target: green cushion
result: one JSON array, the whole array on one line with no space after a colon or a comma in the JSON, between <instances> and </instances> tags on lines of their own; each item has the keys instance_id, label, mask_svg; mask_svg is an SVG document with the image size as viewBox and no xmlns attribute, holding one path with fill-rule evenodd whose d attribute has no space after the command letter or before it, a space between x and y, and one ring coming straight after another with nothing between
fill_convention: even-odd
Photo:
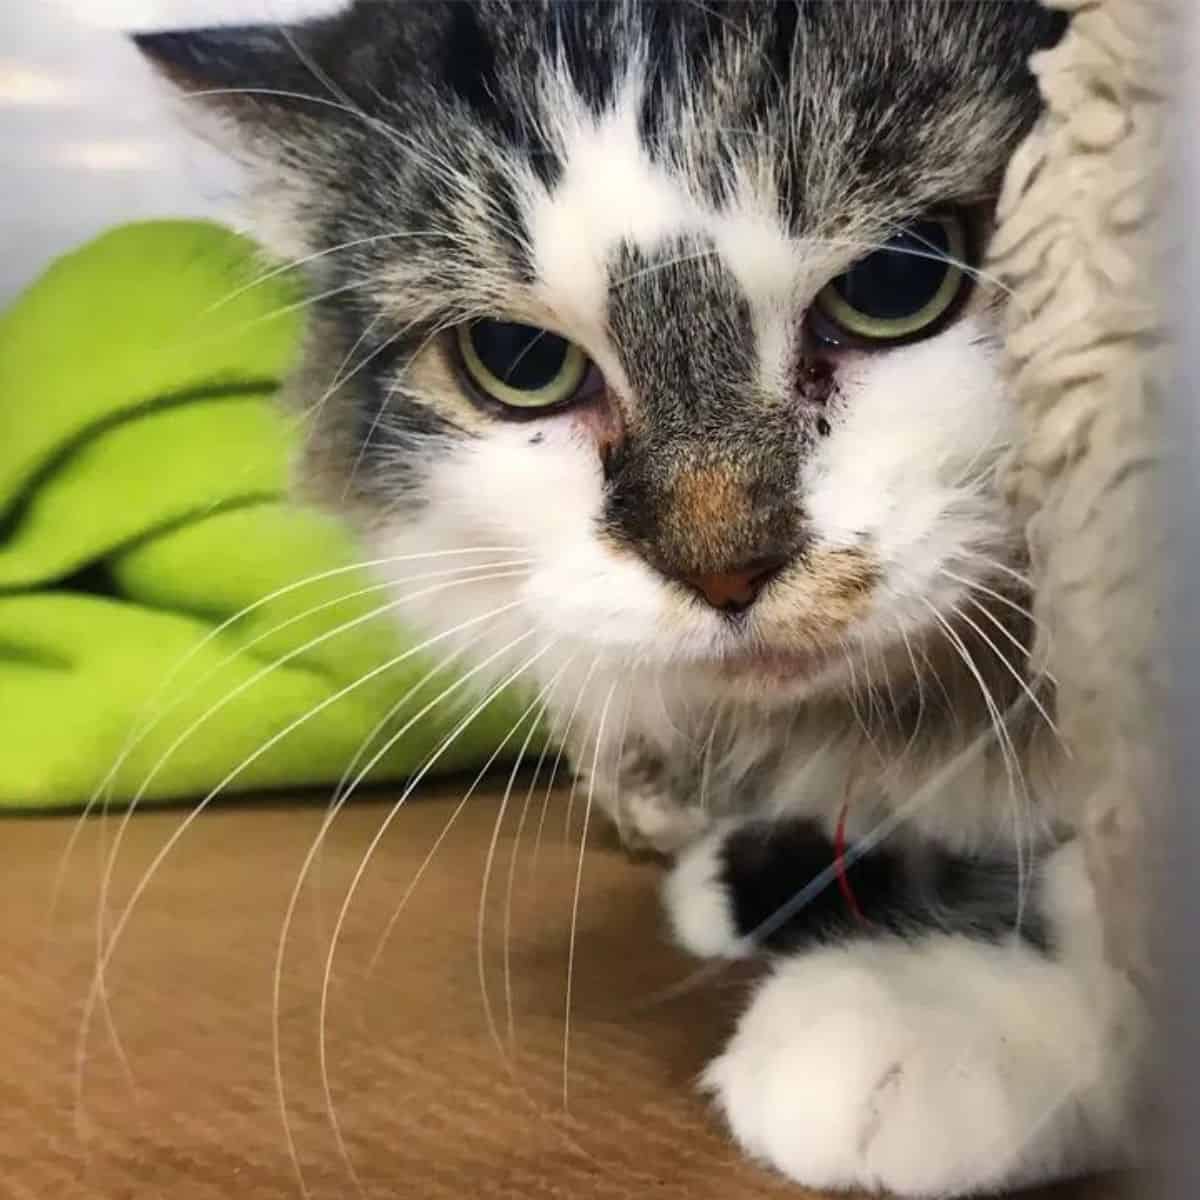
<instances>
[{"instance_id":1,"label":"green cushion","mask_svg":"<svg viewBox=\"0 0 1200 1200\"><path fill-rule=\"evenodd\" d=\"M185 799L225 791L326 786L337 782L373 731L380 730L360 761L446 687L458 688L413 725L371 772L374 780L409 777L460 721L469 687L448 669L428 677L441 658L436 645L421 655L390 614L370 615L388 596L354 566L364 555L334 520L288 502L287 470L299 435L294 420L275 407L275 393L297 351L304 308L293 279L264 267L252 243L214 224L166 221L120 228L56 263L0 320L0 807L71 807L86 802L109 776L111 799ZM458 735L436 769L456 771L480 762L501 743L524 707L503 695Z\"/></svg>"}]
</instances>

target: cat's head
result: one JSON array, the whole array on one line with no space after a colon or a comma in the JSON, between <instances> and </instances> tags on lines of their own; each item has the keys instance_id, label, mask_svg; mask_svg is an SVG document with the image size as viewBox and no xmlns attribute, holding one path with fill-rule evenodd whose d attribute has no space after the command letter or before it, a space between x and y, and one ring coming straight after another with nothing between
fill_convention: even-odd
<instances>
[{"instance_id":1,"label":"cat's head","mask_svg":"<svg viewBox=\"0 0 1200 1200\"><path fill-rule=\"evenodd\" d=\"M994 475L1014 418L999 360L1003 291L978 273L1001 171L1038 109L1027 56L1059 33L1060 22L1024 0L543 2L361 0L343 15L300 26L161 35L140 42L169 74L229 118L255 163L257 229L280 254L305 260L315 298L304 399L314 407L306 473L330 502L355 514L384 553L481 552L474 562L523 560L506 578L448 589L429 603L444 622L513 602L519 619L580 653L672 667L705 688L783 696L836 669L843 647L866 638L904 645L949 617L1008 560L1010 528Z\"/></svg>"}]
</instances>

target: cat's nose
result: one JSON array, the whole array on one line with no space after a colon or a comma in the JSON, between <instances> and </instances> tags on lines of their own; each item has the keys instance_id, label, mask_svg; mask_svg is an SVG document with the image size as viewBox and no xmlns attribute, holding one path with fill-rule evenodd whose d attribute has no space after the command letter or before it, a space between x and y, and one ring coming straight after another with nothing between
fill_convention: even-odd
<instances>
[{"instance_id":1,"label":"cat's nose","mask_svg":"<svg viewBox=\"0 0 1200 1200\"><path fill-rule=\"evenodd\" d=\"M678 577L697 592L716 610L731 613L739 613L751 607L764 587L786 564L787 558L779 556L757 559L727 571L683 574Z\"/></svg>"}]
</instances>

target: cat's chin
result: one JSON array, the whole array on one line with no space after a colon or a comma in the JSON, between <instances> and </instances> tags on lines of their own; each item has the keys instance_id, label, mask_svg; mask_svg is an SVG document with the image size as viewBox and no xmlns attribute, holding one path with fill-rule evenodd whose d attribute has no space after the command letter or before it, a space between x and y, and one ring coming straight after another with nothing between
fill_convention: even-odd
<instances>
[{"instance_id":1,"label":"cat's chin","mask_svg":"<svg viewBox=\"0 0 1200 1200\"><path fill-rule=\"evenodd\" d=\"M762 648L730 653L702 666L711 686L735 698L767 704L786 703L823 690L837 673L835 660L824 651Z\"/></svg>"}]
</instances>

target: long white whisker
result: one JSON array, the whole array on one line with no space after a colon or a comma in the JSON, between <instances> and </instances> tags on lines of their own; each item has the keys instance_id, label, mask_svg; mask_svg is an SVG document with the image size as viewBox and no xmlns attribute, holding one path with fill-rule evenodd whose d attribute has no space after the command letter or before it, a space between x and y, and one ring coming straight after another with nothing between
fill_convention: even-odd
<instances>
[{"instance_id":1,"label":"long white whisker","mask_svg":"<svg viewBox=\"0 0 1200 1200\"><path fill-rule=\"evenodd\" d=\"M349 240L276 266L210 304L201 311L201 316L206 316L221 309L251 291L279 277L311 263L357 247L379 243L429 236L427 231L405 231L380 234Z\"/></svg>"},{"instance_id":2,"label":"long white whisker","mask_svg":"<svg viewBox=\"0 0 1200 1200\"><path fill-rule=\"evenodd\" d=\"M573 992L576 943L584 863L589 825L592 812L599 757L608 713L617 684L615 679L610 687L600 713L594 746L582 832L571 917L564 1015L563 1082L563 1111L569 1111L569 1061L571 1010Z\"/></svg>"},{"instance_id":3,"label":"long white whisker","mask_svg":"<svg viewBox=\"0 0 1200 1200\"><path fill-rule=\"evenodd\" d=\"M1006 657L988 634L969 616L957 605L952 609L958 617L973 630L992 651L1029 699L1033 706L1062 745L1064 752L1069 756L1070 752L1056 724L1042 703L1021 674ZM1013 638L1014 643L1026 656L1029 652L1017 639ZM985 612L984 606L978 606Z\"/></svg>"},{"instance_id":4,"label":"long white whisker","mask_svg":"<svg viewBox=\"0 0 1200 1200\"><path fill-rule=\"evenodd\" d=\"M991 692L961 637L931 602L924 600L924 604L944 632L978 685L996 735L1008 780L1010 796L1013 804L1014 834L1019 884L1018 889L1017 928L1023 923L1027 867L1022 827L1022 815L1028 811L1030 800L1024 777L1012 738Z\"/></svg>"},{"instance_id":5,"label":"long white whisker","mask_svg":"<svg viewBox=\"0 0 1200 1200\"><path fill-rule=\"evenodd\" d=\"M519 600L469 620L421 643L379 665L325 699L279 731L225 776L186 817L154 857L133 891L104 946L84 1005L76 1051L76 1105L81 1104L87 1043L94 1011L105 989L105 974L138 903L158 869L191 826L222 791L246 769L294 731L361 686L435 644L483 621L520 606ZM102 886L101 914L107 910L106 901L119 849L119 839L134 811L131 804L124 817L118 839L109 857ZM98 927L103 934L103 914Z\"/></svg>"},{"instance_id":6,"label":"long white whisker","mask_svg":"<svg viewBox=\"0 0 1200 1200\"><path fill-rule=\"evenodd\" d=\"M550 647L545 647L502 680L463 718L407 784L369 844L358 867L353 876L335 922L330 946L325 961L319 1009L319 1062L324 1099L335 1139L345 1160L350 1162L348 1149L336 1114L328 1065L327 1036L329 999L337 948L346 919L360 884L373 857L392 823L415 789L463 731L508 687L547 652ZM530 630L511 641L479 664L467 677L478 673L500 657L535 635L536 630ZM374 760L365 766L351 787L351 791L374 765ZM381 758L394 742L389 740L375 758Z\"/></svg>"},{"instance_id":7,"label":"long white whisker","mask_svg":"<svg viewBox=\"0 0 1200 1200\"><path fill-rule=\"evenodd\" d=\"M343 500L348 496L375 435L383 418L387 403L378 404L370 425L365 436L363 437L342 492ZM436 326L423 340L415 353L414 358L455 322L447 319ZM394 383L388 392L387 401L390 402L400 389L398 383Z\"/></svg>"},{"instance_id":8,"label":"long white whisker","mask_svg":"<svg viewBox=\"0 0 1200 1200\"><path fill-rule=\"evenodd\" d=\"M560 766L563 760L568 739L580 709L584 694L599 663L600 657L598 653L593 659L579 689L561 736L557 739L558 745L544 796L531 865L531 873L536 878L542 840L551 797Z\"/></svg>"},{"instance_id":9,"label":"long white whisker","mask_svg":"<svg viewBox=\"0 0 1200 1200\"><path fill-rule=\"evenodd\" d=\"M1030 648L1018 639L996 616L987 606L973 596L968 598L968 603L988 619L1007 640L1020 652L1027 662L1032 658ZM1052 671L1039 669L1036 673L1036 678L1046 680L1053 686L1057 687L1058 680Z\"/></svg>"},{"instance_id":10,"label":"long white whisker","mask_svg":"<svg viewBox=\"0 0 1200 1200\"><path fill-rule=\"evenodd\" d=\"M488 992L485 956L486 905L497 848L514 786L526 753L546 711L552 694L572 660L568 660L541 690L514 726L513 733L532 715L526 736L510 772L500 805L485 860L477 922L477 969L486 1023L491 1037L504 1063L508 1060ZM512 1018L511 974L509 970L508 947L505 943L505 993L510 1026Z\"/></svg>"},{"instance_id":11,"label":"long white whisker","mask_svg":"<svg viewBox=\"0 0 1200 1200\"><path fill-rule=\"evenodd\" d=\"M131 734L120 754L86 802L79 821L74 827L56 876L55 896L60 889L71 852L82 831L83 823L113 784L119 771L134 751L157 725L218 671L247 649L300 619L347 599L343 597L308 610L259 636L233 655L221 661L167 708L145 723L174 681L194 658L237 623L267 605L300 589L351 573L413 561L465 554L490 553L518 553L518 547L473 547L462 550L442 551L377 558L330 569L292 582L261 597L224 620L187 651L168 671L138 717L142 727Z\"/></svg>"},{"instance_id":12,"label":"long white whisker","mask_svg":"<svg viewBox=\"0 0 1200 1200\"><path fill-rule=\"evenodd\" d=\"M97 1003L101 1007L107 1029L122 1070L132 1090L136 1091L136 1084L112 1017L104 966L109 960L114 947L110 938L108 952L105 947L112 880L129 824L149 786L170 757L197 729L234 698L299 654L319 643L394 607L394 603L376 609L355 621L347 622L268 665L227 695L188 727L165 751L130 801L119 825L102 872L98 899L95 935L97 959L97 970L93 990L89 992L81 1032L80 1070L84 1059L92 1011ZM77 1116L82 1113L83 1077L78 1077ZM148 882L159 861L155 859L136 895ZM123 929L125 920L123 916L115 928ZM180 832L190 824L190 816L183 824Z\"/></svg>"},{"instance_id":13,"label":"long white whisker","mask_svg":"<svg viewBox=\"0 0 1200 1200\"><path fill-rule=\"evenodd\" d=\"M513 571L474 575L464 579L454 579L406 594L321 634L266 665L234 688L186 727L164 751L131 799L120 824L102 881L99 904L101 913L105 912L113 872L128 825L154 779L178 749L200 728L216 714L263 679L320 645L413 600L467 583L485 582L497 579L518 577L525 572ZM256 759L257 755L239 767L238 773ZM395 662L404 661L412 652L407 653Z\"/></svg>"},{"instance_id":14,"label":"long white whisker","mask_svg":"<svg viewBox=\"0 0 1200 1200\"><path fill-rule=\"evenodd\" d=\"M514 839L513 853L510 862L506 887L504 926L505 978L507 1009L507 1030L510 1047L515 1041L514 1017L511 996L511 980L509 954L511 935L513 902L515 891L519 847L532 805L533 798L552 743L552 738L548 735L543 741L525 796ZM540 723L549 707L549 696L539 719Z\"/></svg>"},{"instance_id":15,"label":"long white whisker","mask_svg":"<svg viewBox=\"0 0 1200 1200\"><path fill-rule=\"evenodd\" d=\"M450 815L441 832L415 873L377 942L366 969L367 979L372 976L395 927L409 901L468 802L487 777L507 746L537 703L540 694L520 717L506 736L494 750L480 769ZM536 723L531 728L531 734L536 727Z\"/></svg>"},{"instance_id":16,"label":"long white whisker","mask_svg":"<svg viewBox=\"0 0 1200 1200\"><path fill-rule=\"evenodd\" d=\"M1029 577L1008 564L979 552L960 551L957 556L967 561L979 563L990 570L1009 577L1022 586L1023 590L1027 592L1036 592L1036 585Z\"/></svg>"},{"instance_id":17,"label":"long white whisker","mask_svg":"<svg viewBox=\"0 0 1200 1200\"><path fill-rule=\"evenodd\" d=\"M939 568L940 574L963 587L989 597L1009 608L1036 627L1041 626L1030 609L1020 604L1012 598L980 582L950 571L944 568Z\"/></svg>"},{"instance_id":18,"label":"long white whisker","mask_svg":"<svg viewBox=\"0 0 1200 1200\"><path fill-rule=\"evenodd\" d=\"M920 732L926 708L924 676L918 667L913 647L902 618L897 617L896 626L906 650L917 689L917 711L912 730L901 756L906 757L911 751L916 742Z\"/></svg>"},{"instance_id":19,"label":"long white whisker","mask_svg":"<svg viewBox=\"0 0 1200 1200\"><path fill-rule=\"evenodd\" d=\"M307 877L332 826L353 792L344 785L381 726L373 730L341 777L332 802L301 866L286 907L276 951L273 988L273 1062L277 1100L290 1159L301 1193L307 1197L308 1192L292 1131L282 1067L281 1020L281 991L286 950L295 911ZM432 678L446 670L484 636L485 630L469 643L458 647L421 677L389 712L385 720L389 719ZM444 691L407 723L401 735L409 729L435 705L447 696L457 684ZM353 1164L348 1159L346 1163L349 1174L354 1175Z\"/></svg>"}]
</instances>

